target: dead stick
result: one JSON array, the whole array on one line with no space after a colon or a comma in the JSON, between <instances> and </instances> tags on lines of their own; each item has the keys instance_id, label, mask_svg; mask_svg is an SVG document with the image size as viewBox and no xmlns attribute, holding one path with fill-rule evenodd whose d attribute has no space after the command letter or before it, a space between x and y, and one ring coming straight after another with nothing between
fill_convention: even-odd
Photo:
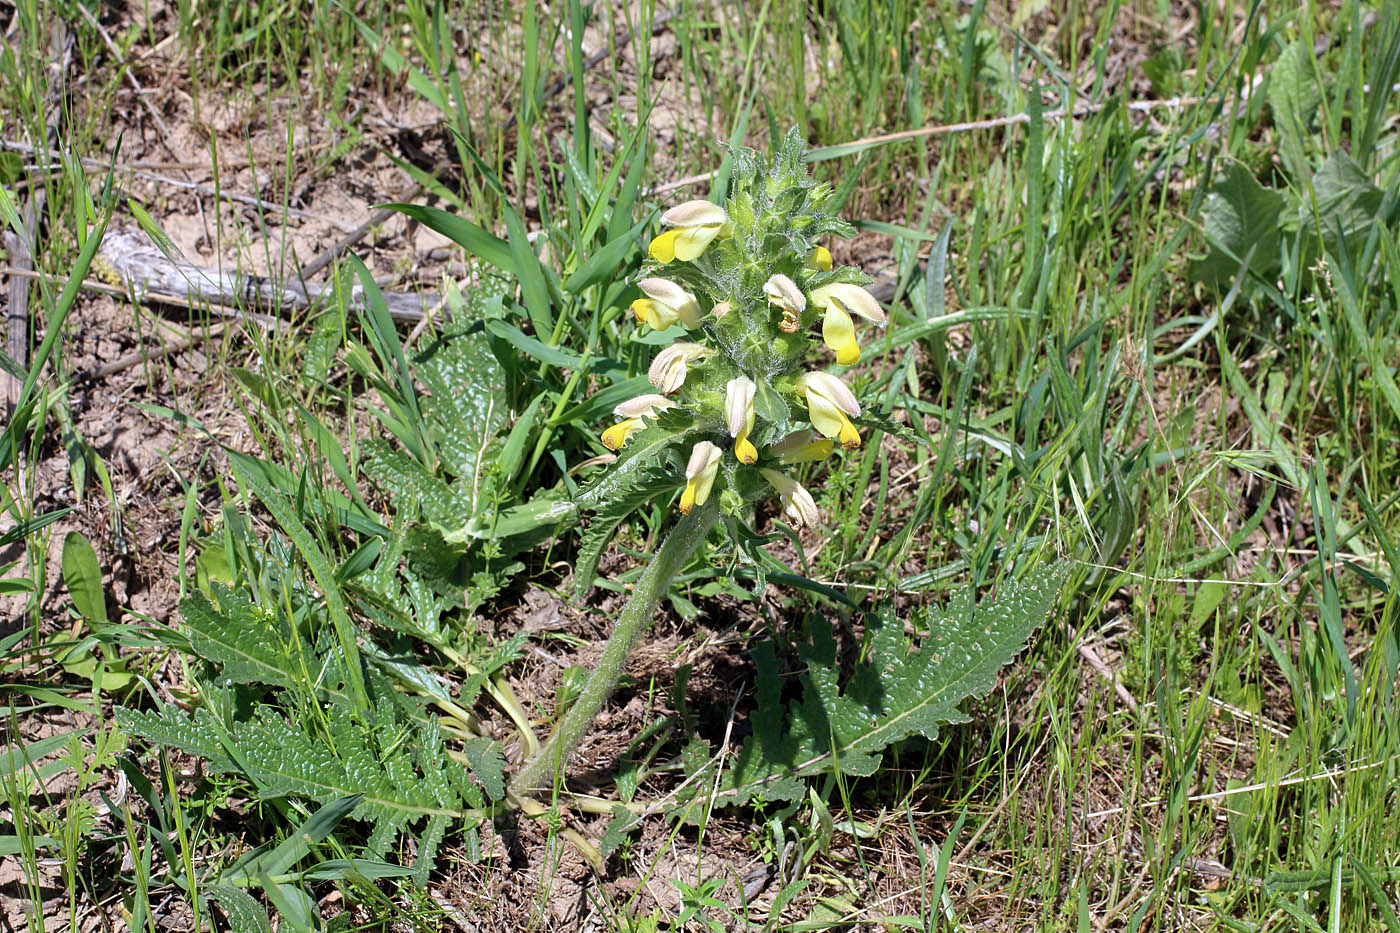
<instances>
[{"instance_id":1,"label":"dead stick","mask_svg":"<svg viewBox=\"0 0 1400 933\"><path fill-rule=\"evenodd\" d=\"M394 208L386 207L375 212L370 218L327 249L316 256L301 269L300 274L303 281L312 278L343 252L360 241L372 228L387 221L398 213ZM407 201L415 197L422 189L421 184L416 184L399 200Z\"/></svg>"},{"instance_id":2,"label":"dead stick","mask_svg":"<svg viewBox=\"0 0 1400 933\"><path fill-rule=\"evenodd\" d=\"M207 330L192 333L188 337L155 347L146 347L98 367L83 374L83 378L96 379L105 378L145 362L158 355L174 355L193 348L209 338L223 335L225 325L221 324Z\"/></svg>"}]
</instances>

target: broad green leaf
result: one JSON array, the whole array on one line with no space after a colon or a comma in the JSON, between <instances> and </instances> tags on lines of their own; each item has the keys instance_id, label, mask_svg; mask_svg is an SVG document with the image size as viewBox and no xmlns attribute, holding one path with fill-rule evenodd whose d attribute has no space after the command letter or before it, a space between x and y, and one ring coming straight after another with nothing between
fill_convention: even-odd
<instances>
[{"instance_id":1,"label":"broad green leaf","mask_svg":"<svg viewBox=\"0 0 1400 933\"><path fill-rule=\"evenodd\" d=\"M79 532L73 531L65 536L62 551L61 564L64 581L78 613L91 624L102 624L108 621L105 592L102 583L102 571L96 553L88 539Z\"/></svg>"},{"instance_id":2,"label":"broad green leaf","mask_svg":"<svg viewBox=\"0 0 1400 933\"><path fill-rule=\"evenodd\" d=\"M265 909L253 896L243 889L225 884L213 884L204 889L218 904L225 914L229 924L229 928L237 933L272 933L271 921Z\"/></svg>"},{"instance_id":3,"label":"broad green leaf","mask_svg":"<svg viewBox=\"0 0 1400 933\"><path fill-rule=\"evenodd\" d=\"M1228 164L1205 199L1202 221L1210 249L1207 256L1192 263L1189 272L1192 278L1220 287L1233 282L1248 256L1248 270L1263 275L1278 267L1282 224L1286 200L1282 193L1262 186L1244 166L1233 162Z\"/></svg>"},{"instance_id":4,"label":"broad green leaf","mask_svg":"<svg viewBox=\"0 0 1400 933\"><path fill-rule=\"evenodd\" d=\"M427 393L421 404L426 426L444 468L465 485L461 495L473 511L481 509L481 495L489 490L483 475L494 462L499 446L496 436L508 426L510 411L504 371L490 349L485 331L472 321L445 330L425 351L414 358L412 371Z\"/></svg>"},{"instance_id":5,"label":"broad green leaf","mask_svg":"<svg viewBox=\"0 0 1400 933\"><path fill-rule=\"evenodd\" d=\"M1329 251L1336 253L1345 245L1350 245L1353 256L1358 254L1381 210L1382 192L1347 153L1339 150L1331 154L1313 177L1313 190L1316 200L1316 218L1309 204L1300 206L1300 227L1309 228L1315 223L1321 227L1317 231Z\"/></svg>"},{"instance_id":6,"label":"broad green leaf","mask_svg":"<svg viewBox=\"0 0 1400 933\"><path fill-rule=\"evenodd\" d=\"M1309 129L1313 114L1322 98L1311 43L1300 37L1289 44L1279 56L1269 74L1268 100L1277 132L1280 151L1290 174L1300 182L1312 173L1307 154L1307 146L1312 134Z\"/></svg>"}]
</instances>

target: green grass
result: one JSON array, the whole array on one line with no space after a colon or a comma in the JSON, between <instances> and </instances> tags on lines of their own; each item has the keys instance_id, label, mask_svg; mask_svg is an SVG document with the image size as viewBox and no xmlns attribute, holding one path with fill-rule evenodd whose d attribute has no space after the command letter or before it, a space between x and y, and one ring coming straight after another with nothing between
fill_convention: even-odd
<instances>
[{"instance_id":1,"label":"green grass","mask_svg":"<svg viewBox=\"0 0 1400 933\"><path fill-rule=\"evenodd\" d=\"M889 751L873 777L828 770L796 804L700 812L699 828L651 814L613 859L680 899L675 912L607 887L591 903L614 929L663 929L684 910L728 926L745 910L731 885L715 902L694 864L746 857L785 867L781 912L750 911L753 929L891 928L1397 930L1397 663L1400 273L1395 93L1400 34L1384 4L1231 4L1182 24L1167 3L1107 3L1019 20L1014 6L775 0L761 4L517 7L179 3L170 17L104 22L123 59L69 6L22 3L20 39L3 53L3 138L32 144L44 136L47 22L61 18L76 40L54 157L5 154L0 170L7 203L47 195L31 298L33 407L10 422L0 498L10 545L0 590L20 600L0 638L0 852L19 866L31 929L63 929L95 911L153 931L163 911L205 930L268 908L287 926L449 928L439 889L518 892L509 863L473 860L486 799L461 798L434 865L413 866L424 824L368 852L369 824L240 772L208 773L118 727L115 710L236 709L257 699L336 749L334 659L359 654L376 689L411 698L391 721L400 741L440 728L450 767L491 772L469 740L482 716L500 738L547 728L555 693L529 686L547 665L494 622L532 590L568 598L578 530L529 511L531 500L576 497L616 398L598 393L642 375L655 347L637 344L625 312L655 210L707 191L704 182L651 197L648 187L727 167L724 140L766 148L794 124L815 148L1027 113L1027 121L830 149L811 167L845 197L845 216L864 225L851 254L894 282L890 324L848 376L871 411L908 427L806 470L828 531L809 561L779 540L797 579L755 602L752 569L716 546L685 572L671 604L687 618L675 656L698 670L733 643L735 665L763 638L795 639L812 611L836 621L847 665L863 650L850 608L891 594L912 626L964 585L986 592L1048 553L1074 565L1049 623L965 722ZM250 101L288 142L299 126L336 140L308 163L289 148L262 168L277 182L301 172L324 184L380 145L433 204L462 218L474 276L452 300L485 326L501 408L455 427L431 387L432 338L334 303L221 344L197 389L138 400L205 450L161 487L182 596L234 584L281 632L297 676L240 694L203 670L190 632L107 600L111 620L90 618L45 557L80 527L109 571L125 537L120 452L84 440L76 364L84 248L109 212L128 210L73 158L109 159L123 121L145 113L124 84L124 66L149 89L178 74L196 114L221 101ZM645 809L720 747L734 693L677 703L671 659L647 700L650 725L598 795ZM572 832L596 839L604 827L575 809L525 834L544 886L521 897L519 922L549 928L551 884L569 891ZM625 519L598 589L624 590L673 519L666 489ZM445 162L412 163L365 117L362 102L432 114ZM260 267L278 267L289 228L217 211L217 236ZM399 535L417 520L445 516L468 488L465 544ZM197 418L210 400L248 437L235 472ZM531 632L534 646L568 655L578 630ZM61 747L37 726L71 717L84 729ZM224 163L252 156L248 138L215 140ZM462 486L462 447L491 454ZM398 482L387 465L458 483ZM605 632L609 617L594 598L585 623ZM751 691L739 697L737 728L756 712ZM348 259L335 265L347 289L362 276ZM125 186L130 129L113 176Z\"/></svg>"}]
</instances>

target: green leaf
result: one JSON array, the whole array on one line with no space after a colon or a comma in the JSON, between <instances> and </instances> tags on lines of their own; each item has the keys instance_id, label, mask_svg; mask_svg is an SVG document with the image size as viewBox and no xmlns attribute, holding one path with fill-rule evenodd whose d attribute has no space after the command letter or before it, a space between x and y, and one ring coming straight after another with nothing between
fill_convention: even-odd
<instances>
[{"instance_id":1,"label":"green leaf","mask_svg":"<svg viewBox=\"0 0 1400 933\"><path fill-rule=\"evenodd\" d=\"M236 933L272 933L272 926L268 913L254 897L243 889L225 884L208 885L205 890L216 901L228 920L229 928Z\"/></svg>"},{"instance_id":2,"label":"green leaf","mask_svg":"<svg viewBox=\"0 0 1400 933\"><path fill-rule=\"evenodd\" d=\"M1291 42L1278 57L1269 76L1268 100L1278 134L1279 148L1289 173L1300 182L1312 172L1306 152L1306 145L1311 136L1309 125L1322 96L1310 42L1300 37Z\"/></svg>"},{"instance_id":3,"label":"green leaf","mask_svg":"<svg viewBox=\"0 0 1400 933\"><path fill-rule=\"evenodd\" d=\"M259 872L274 876L286 873L298 862L310 854L311 845L322 841L347 817L358 807L363 798L363 794L354 794L332 800L323 805L274 848L245 863L240 863L220 878L239 885L249 883Z\"/></svg>"},{"instance_id":4,"label":"green leaf","mask_svg":"<svg viewBox=\"0 0 1400 933\"><path fill-rule=\"evenodd\" d=\"M455 214L434 207L400 203L391 203L381 206L400 212L420 222L461 246L469 253L482 259L508 274L514 274L514 263L509 243Z\"/></svg>"},{"instance_id":5,"label":"green leaf","mask_svg":"<svg viewBox=\"0 0 1400 933\"><path fill-rule=\"evenodd\" d=\"M91 624L102 624L108 621L105 592L102 585L102 571L96 553L88 539L79 532L73 531L65 536L62 551L61 564L64 581L78 613Z\"/></svg>"},{"instance_id":6,"label":"green leaf","mask_svg":"<svg viewBox=\"0 0 1400 933\"><path fill-rule=\"evenodd\" d=\"M1316 200L1316 220L1323 243L1330 252L1338 253L1346 242L1352 244L1351 255L1357 255L1381 211L1382 192L1348 154L1340 150L1331 154L1313 177L1313 190ZM1310 226L1314 220L1312 209L1306 204L1300 208L1301 225Z\"/></svg>"},{"instance_id":7,"label":"green leaf","mask_svg":"<svg viewBox=\"0 0 1400 933\"><path fill-rule=\"evenodd\" d=\"M481 737L465 740L462 745L462 754L466 759L473 775L481 784L490 799L499 800L504 797L505 790L504 761L499 744L487 738Z\"/></svg>"},{"instance_id":8,"label":"green leaf","mask_svg":"<svg viewBox=\"0 0 1400 933\"><path fill-rule=\"evenodd\" d=\"M885 747L914 735L935 739L942 724L967 721L957 705L970 696L984 695L994 685L997 672L1019 653L1030 636L1045 620L1066 570L1060 563L1050 563L999 584L995 599L977 605L971 588L958 592L943 611L930 607L914 620L916 629L929 631L915 647L904 640L904 624L887 601L865 617L870 649L843 686L832 623L818 616L808 622L810 641L797 647L806 668L803 696L789 705L784 716L767 714L781 709L780 698L784 682L771 646L761 645L754 654L757 671L755 707L765 714L753 717L754 736L736 754L733 767L725 773L716 803L735 806L753 798L799 800L804 790L799 778L833 771L859 776L874 773Z\"/></svg>"},{"instance_id":9,"label":"green leaf","mask_svg":"<svg viewBox=\"0 0 1400 933\"><path fill-rule=\"evenodd\" d=\"M1247 270L1263 275L1278 267L1283 213L1287 199L1282 193L1262 186L1243 165L1231 162L1224 170L1205 199L1202 221L1210 249L1206 257L1191 263L1189 273L1192 278L1219 287L1233 282L1248 256Z\"/></svg>"},{"instance_id":10,"label":"green leaf","mask_svg":"<svg viewBox=\"0 0 1400 933\"><path fill-rule=\"evenodd\" d=\"M340 643L345 660L352 695L362 709L368 705L368 697L363 680L357 645L358 633L350 617L332 567L314 537L299 518L293 504L251 472L240 469L237 460L231 460L239 485L251 492L262 502L297 549L322 592L330 619Z\"/></svg>"},{"instance_id":11,"label":"green leaf","mask_svg":"<svg viewBox=\"0 0 1400 933\"><path fill-rule=\"evenodd\" d=\"M627 516L642 505L660 496L669 495L681 485L681 477L656 467L631 472L625 484L616 488L598 510L581 536L575 560L574 596L578 599L584 598L592 587L599 560L607 545L612 539L618 527Z\"/></svg>"},{"instance_id":12,"label":"green leaf","mask_svg":"<svg viewBox=\"0 0 1400 933\"><path fill-rule=\"evenodd\" d=\"M137 737L203 758L213 772L239 775L251 783L260 799L294 796L325 803L363 793L357 816L374 824L369 849L378 856L415 822L434 817L464 819L465 772L447 758L435 720L409 720L396 710L396 701L384 697L376 707L373 723L361 723L341 710L320 724L290 720L269 706L259 706L246 718L226 719L205 707L189 714L170 704L152 712L120 707L115 711L119 727Z\"/></svg>"},{"instance_id":13,"label":"green leaf","mask_svg":"<svg viewBox=\"0 0 1400 933\"><path fill-rule=\"evenodd\" d=\"M481 493L485 490L484 475L494 462L498 448L497 437L509 423L510 407L503 368L491 352L484 328L475 324L446 330L420 355L414 359L413 372L428 394L421 404L427 428L444 469L466 483L463 496L474 512L480 509Z\"/></svg>"}]
</instances>

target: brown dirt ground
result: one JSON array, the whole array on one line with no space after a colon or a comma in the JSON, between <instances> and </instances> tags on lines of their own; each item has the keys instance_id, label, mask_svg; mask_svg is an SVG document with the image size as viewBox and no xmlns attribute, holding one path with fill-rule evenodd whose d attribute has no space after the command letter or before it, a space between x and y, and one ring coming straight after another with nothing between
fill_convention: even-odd
<instances>
[{"instance_id":1,"label":"brown dirt ground","mask_svg":"<svg viewBox=\"0 0 1400 933\"><path fill-rule=\"evenodd\" d=\"M409 196L413 182L389 159L389 152L424 166L452 161L436 115L404 90L365 82L358 138L349 138L342 125L299 106L287 87L262 87L238 98L195 98L183 77L178 48L149 49L142 41L134 50L149 102L172 132L165 136L129 87L116 93L112 120L126 131L120 162L163 166L128 178L128 188L191 261L269 271L269 256L286 254L302 265L372 215L374 204ZM198 485L198 525L213 528L220 499L214 481L230 478L219 449L207 436L140 409L142 403L171 407L193 416L220 444L252 452L257 445L224 377L229 366L256 362L239 331L97 380L83 374L139 347L151 347L154 320L197 331L209 324L168 308L139 309L106 296L84 295L73 313L64 355L75 427L111 472L112 500L96 489L75 500L66 450L51 438L32 478L38 508L79 507L49 535L48 570L41 629L46 634L70 628L57 560L63 533L81 530L99 550L112 605L143 624L177 625L179 515L187 483ZM567 845L551 849L547 835L529 819L501 828L480 865L446 847L430 891L448 930L540 929L608 930L612 911L674 913L679 893L666 879L728 878L718 897L737 910L740 884L769 876L752 904L760 918L778 890L752 820L721 813L703 835L651 819L606 876L597 877ZM781 617L782 596L773 590L759 604L714 600L698 623L668 615L656 625L627 668L634 686L619 693L580 752L579 775L607 774L643 723L672 712L666 688L679 664L694 665L687 703L723 711L752 683L741 636ZM881 828L875 839L839 835L811 869L812 885L788 914L811 910L819 897L839 897L892 914L919 914L921 891L914 846L940 840L953 821L948 804L929 788L909 803L921 838L913 839L908 820L875 797L851 815ZM511 671L511 682L528 708L548 712L562 664L587 664L599 649L616 597L577 608L541 589L527 587L495 605L484 622L498 631L527 630L567 634L583 641L584 648L562 651L552 639ZM396 217L355 247L388 286L407 290L464 271L442 237ZM1085 813L1111 809L1124 799L1108 762L1103 782L1084 800L1018 798L1022 821L1065 820L1066 806L1085 827L1087 857L1142 866L1138 845L1106 818L1086 822ZM969 928L1008 929L1032 922L1038 911L984 884L1008 856L973 848L954 859L950 888L964 892ZM663 162L697 103L667 84L651 126ZM0 859L0 931L27 926L25 874L13 859ZM91 712L67 711L0 726L7 743L100 724ZM219 181L224 190L290 202L298 214L286 216L212 198L171 183L212 186L210 139L221 155ZM81 930L125 929L119 904L107 890L79 890L77 911ZM877 277L890 269L889 239L868 233L835 248L837 261L859 264ZM68 928L62 865L40 864L39 892L48 930ZM1117 71L1122 80L1139 81L1136 65L1160 36L1136 19L1126 24ZM121 832L96 793L117 794L120 781L109 769L85 793L103 830ZM169 697L180 690L182 673L176 659L161 657L143 672ZM1040 787L1051 760L1040 749L1024 749L1018 782ZM1039 685L1030 673L998 700L1013 714L1030 708ZM191 922L183 898L159 898L162 929L187 929ZM26 623L21 601L0 602L0 636ZM171 6L149 3L153 35L173 34ZM510 108L508 95L482 93L485 116L500 119ZM1110 668L1123 663L1117 640L1106 628L1098 648ZM664 77L675 38L664 31L651 39ZM1009 784L977 802L987 812L998 812L1014 789ZM1053 13L1032 20L1030 34L1056 37ZM1176 38L1189 36L1190 10L1176 4ZM44 789L50 808L73 788L57 780ZM581 818L575 825L590 837L602 832L603 818ZM859 195L867 214L884 195L874 188ZM1261 547L1277 547L1283 530L1260 531ZM328 915L347 908L332 891L321 906ZM1096 673L1084 667L1084 695L1097 693ZM589 99L606 106L611 92L599 82ZM902 205L884 201L885 219L902 219ZM131 8L117 27L146 15ZM319 157L337 147L345 152L330 162ZM559 108L551 118L563 126L569 115ZM286 122L297 127L288 153ZM602 38L593 32L584 44L595 49ZM1093 716L1110 717L1114 709L1095 707ZM282 188L290 159L291 191Z\"/></svg>"}]
</instances>

